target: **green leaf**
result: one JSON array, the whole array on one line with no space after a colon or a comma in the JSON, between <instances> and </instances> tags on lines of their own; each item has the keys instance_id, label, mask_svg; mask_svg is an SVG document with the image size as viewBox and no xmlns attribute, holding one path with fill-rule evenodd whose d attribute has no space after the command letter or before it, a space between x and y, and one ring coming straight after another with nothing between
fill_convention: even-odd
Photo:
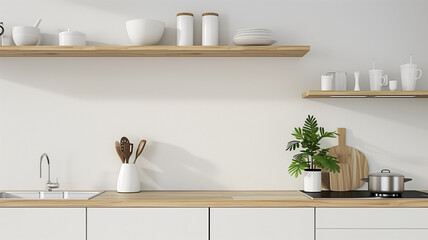
<instances>
[{"instance_id":1,"label":"green leaf","mask_svg":"<svg viewBox=\"0 0 428 240\"><path fill-rule=\"evenodd\" d=\"M300 141L296 140L295 140L288 142L286 150L288 151L295 150L295 149L299 148L300 144Z\"/></svg>"},{"instance_id":2,"label":"green leaf","mask_svg":"<svg viewBox=\"0 0 428 240\"><path fill-rule=\"evenodd\" d=\"M340 166L337 164L339 163L336 157L335 157L328 155L316 155L314 156L313 157L314 161L314 165L315 165L321 168L334 173L336 172L340 172Z\"/></svg>"},{"instance_id":3,"label":"green leaf","mask_svg":"<svg viewBox=\"0 0 428 240\"><path fill-rule=\"evenodd\" d=\"M296 178L300 175L301 175L303 170L309 167L309 165L306 161L305 154L301 154L300 156L299 153L297 158L292 160L292 162L289 167L288 171L291 176L295 176Z\"/></svg>"}]
</instances>

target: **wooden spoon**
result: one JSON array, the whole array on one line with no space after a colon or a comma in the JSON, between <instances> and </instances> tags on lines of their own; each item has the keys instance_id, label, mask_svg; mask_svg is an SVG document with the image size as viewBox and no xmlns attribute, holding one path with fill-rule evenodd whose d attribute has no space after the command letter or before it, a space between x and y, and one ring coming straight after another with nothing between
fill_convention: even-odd
<instances>
[{"instance_id":1,"label":"wooden spoon","mask_svg":"<svg viewBox=\"0 0 428 240\"><path fill-rule=\"evenodd\" d=\"M133 144L131 143L126 143L126 141L123 145L124 150L123 152L125 159L125 163L129 163L129 160L132 154L133 150Z\"/></svg>"},{"instance_id":2,"label":"wooden spoon","mask_svg":"<svg viewBox=\"0 0 428 240\"><path fill-rule=\"evenodd\" d=\"M124 162L125 164L125 161L123 153L121 149L121 146L119 142L117 140L115 143L115 148L117 153L119 157L123 164Z\"/></svg>"},{"instance_id":3,"label":"wooden spoon","mask_svg":"<svg viewBox=\"0 0 428 240\"><path fill-rule=\"evenodd\" d=\"M141 140L138 146L135 157L134 164L135 164L137 159L144 149L144 148L146 144L146 140Z\"/></svg>"}]
</instances>

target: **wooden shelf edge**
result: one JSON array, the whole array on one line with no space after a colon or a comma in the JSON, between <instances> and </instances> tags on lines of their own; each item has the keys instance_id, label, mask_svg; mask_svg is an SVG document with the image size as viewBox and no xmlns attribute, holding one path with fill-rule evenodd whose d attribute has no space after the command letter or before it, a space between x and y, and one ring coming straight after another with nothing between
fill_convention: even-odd
<instances>
[{"instance_id":1,"label":"wooden shelf edge","mask_svg":"<svg viewBox=\"0 0 428 240\"><path fill-rule=\"evenodd\" d=\"M310 51L310 46L162 46L158 45L156 46L75 46L71 47L55 46L8 46L0 47L0 57L302 57Z\"/></svg>"},{"instance_id":2,"label":"wooden shelf edge","mask_svg":"<svg viewBox=\"0 0 428 240\"><path fill-rule=\"evenodd\" d=\"M310 90L302 93L302 98L428 98L428 91L328 91L314 90Z\"/></svg>"}]
</instances>

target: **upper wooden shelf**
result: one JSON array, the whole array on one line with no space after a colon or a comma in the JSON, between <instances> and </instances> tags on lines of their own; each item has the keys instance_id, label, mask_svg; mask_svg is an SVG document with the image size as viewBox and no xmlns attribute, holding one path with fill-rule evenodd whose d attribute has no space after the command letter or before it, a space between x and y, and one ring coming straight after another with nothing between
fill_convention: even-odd
<instances>
[{"instance_id":1,"label":"upper wooden shelf","mask_svg":"<svg viewBox=\"0 0 428 240\"><path fill-rule=\"evenodd\" d=\"M8 46L0 47L0 57L301 57L310 51L310 46L161 46L84 46L80 47L46 46Z\"/></svg>"},{"instance_id":2,"label":"upper wooden shelf","mask_svg":"<svg viewBox=\"0 0 428 240\"><path fill-rule=\"evenodd\" d=\"M428 91L330 91L310 90L302 94L302 98L428 98Z\"/></svg>"}]
</instances>

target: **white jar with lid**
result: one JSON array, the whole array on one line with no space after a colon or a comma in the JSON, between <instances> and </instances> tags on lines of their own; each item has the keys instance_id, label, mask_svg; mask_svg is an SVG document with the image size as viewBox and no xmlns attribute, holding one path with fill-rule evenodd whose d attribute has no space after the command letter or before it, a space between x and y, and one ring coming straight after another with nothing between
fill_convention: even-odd
<instances>
[{"instance_id":1,"label":"white jar with lid","mask_svg":"<svg viewBox=\"0 0 428 240\"><path fill-rule=\"evenodd\" d=\"M219 45L219 14L210 12L206 13L202 13L202 45L205 46L215 46Z\"/></svg>"},{"instance_id":2,"label":"white jar with lid","mask_svg":"<svg viewBox=\"0 0 428 240\"><path fill-rule=\"evenodd\" d=\"M182 12L184 13L178 13L177 16L177 46L193 46L193 39L194 33L193 35L194 29L193 19L193 15L192 13L188 13Z\"/></svg>"},{"instance_id":3,"label":"white jar with lid","mask_svg":"<svg viewBox=\"0 0 428 240\"><path fill-rule=\"evenodd\" d=\"M59 46L86 46L86 35L83 33L76 31L72 31L69 29L66 31L60 32L59 35Z\"/></svg>"}]
</instances>

